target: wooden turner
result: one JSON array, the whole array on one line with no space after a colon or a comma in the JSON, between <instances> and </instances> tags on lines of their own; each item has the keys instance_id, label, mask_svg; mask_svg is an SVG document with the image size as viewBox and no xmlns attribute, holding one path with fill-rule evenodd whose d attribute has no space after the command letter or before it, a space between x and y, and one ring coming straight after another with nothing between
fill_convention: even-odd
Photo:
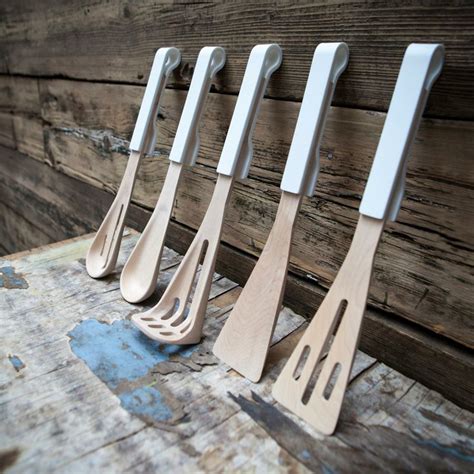
<instances>
[{"instance_id":1,"label":"wooden turner","mask_svg":"<svg viewBox=\"0 0 474 474\"><path fill-rule=\"evenodd\" d=\"M86 257L86 268L89 275L94 278L100 278L109 274L114 270L118 256L125 220L134 186L139 165L143 154L153 154L156 138L156 117L158 113L159 101L167 79L173 69L177 67L180 62L180 51L175 48L160 48L155 55L149 79L142 102L130 145L131 152L123 178L116 196L90 247Z\"/></svg>"},{"instance_id":2,"label":"wooden turner","mask_svg":"<svg viewBox=\"0 0 474 474\"><path fill-rule=\"evenodd\" d=\"M218 176L215 188L210 204L200 228L173 278L160 301L155 307L144 313L134 315L132 319L139 329L151 338L165 343L184 344L195 344L201 339L203 322L208 300L223 223L224 213L233 185L235 176L243 180L247 176L252 156L252 137L258 111L268 81L271 75L281 64L281 49L277 44L255 46L251 52L234 112L217 169ZM196 289L191 299L191 293L195 283ZM201 260L202 264L199 274L197 269Z\"/></svg>"},{"instance_id":3,"label":"wooden turner","mask_svg":"<svg viewBox=\"0 0 474 474\"><path fill-rule=\"evenodd\" d=\"M387 219L396 220L403 194L408 153L420 121L431 86L440 74L444 58L444 49L442 45L430 44L413 44L407 47L360 209L361 213L349 252L334 282L312 321L299 342L273 387L273 395L278 401L324 434L330 434L334 432L357 348L362 320L365 309L375 253ZM329 348L328 355L322 363L322 359ZM334 339L330 345L334 331Z\"/></svg>"},{"instance_id":4,"label":"wooden turner","mask_svg":"<svg viewBox=\"0 0 474 474\"><path fill-rule=\"evenodd\" d=\"M346 43L321 43L315 51L281 186L283 192L274 224L262 253L240 296L214 345L213 351L216 356L253 382L260 380L283 298L287 274L293 231L303 195L313 196L319 168L319 148L327 115L337 80L347 65L349 53Z\"/></svg>"},{"instance_id":5,"label":"wooden turner","mask_svg":"<svg viewBox=\"0 0 474 474\"><path fill-rule=\"evenodd\" d=\"M225 65L225 49L218 47L206 47L201 50L197 60L195 70L169 157L170 163L163 187L157 204L149 221L126 263L121 274L120 286L122 295L127 301L134 303L142 301L149 297L155 289L159 273L159 268L165 237L174 203L178 185L185 165L194 166L198 154L200 142L199 137L199 123L207 96L214 76Z\"/></svg>"}]
</instances>

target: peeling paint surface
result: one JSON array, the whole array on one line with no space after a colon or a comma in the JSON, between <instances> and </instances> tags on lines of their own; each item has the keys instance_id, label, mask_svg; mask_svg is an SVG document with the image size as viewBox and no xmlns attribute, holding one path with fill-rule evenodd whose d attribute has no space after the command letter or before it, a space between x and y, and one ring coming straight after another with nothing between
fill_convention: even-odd
<instances>
[{"instance_id":1,"label":"peeling paint surface","mask_svg":"<svg viewBox=\"0 0 474 474\"><path fill-rule=\"evenodd\" d=\"M451 403L441 395L359 351L356 356L338 428L334 436L323 436L298 417L291 414L271 398L271 387L306 326L305 319L286 308L280 313L262 382L253 384L218 360L212 353L212 347L241 290L229 280L214 274L201 343L195 346L163 346L141 334L129 320L145 305L130 305L120 297L119 270L105 279L95 280L88 276L83 261L93 236L22 254L16 259L0 260L0 267L11 266L14 273L28 281L27 290L0 290L0 472L108 471L173 472L322 472L326 474L352 472L474 472L474 414ZM169 283L182 257L164 247L159 292ZM131 252L139 235L134 233L123 239L122 258Z\"/></svg>"},{"instance_id":2,"label":"peeling paint surface","mask_svg":"<svg viewBox=\"0 0 474 474\"><path fill-rule=\"evenodd\" d=\"M144 386L146 387L139 387L129 392L124 392L119 395L122 404L128 411L159 421L166 421L172 418L172 412L169 407L167 407L160 392L156 388Z\"/></svg>"},{"instance_id":3,"label":"peeling paint surface","mask_svg":"<svg viewBox=\"0 0 474 474\"><path fill-rule=\"evenodd\" d=\"M14 268L11 266L4 266L0 268L0 288L11 289L25 289L29 288L28 283L21 273L16 273Z\"/></svg>"},{"instance_id":4,"label":"peeling paint surface","mask_svg":"<svg viewBox=\"0 0 474 474\"><path fill-rule=\"evenodd\" d=\"M119 320L109 324L92 319L80 322L73 330L68 333L71 348L74 354L84 361L93 373L108 386L110 390L118 396L123 407L131 413L151 421L160 422L168 420L172 417L171 409L167 406L166 401L153 378L153 372L158 373L160 364L168 362L171 356L178 356L189 359L198 346L162 345L146 337L128 320Z\"/></svg>"}]
</instances>

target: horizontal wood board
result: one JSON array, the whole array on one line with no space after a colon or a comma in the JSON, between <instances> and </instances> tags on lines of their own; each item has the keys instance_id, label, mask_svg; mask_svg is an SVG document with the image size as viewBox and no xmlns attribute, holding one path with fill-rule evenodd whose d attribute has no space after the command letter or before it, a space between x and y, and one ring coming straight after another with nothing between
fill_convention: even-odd
<instances>
[{"instance_id":1,"label":"horizontal wood board","mask_svg":"<svg viewBox=\"0 0 474 474\"><path fill-rule=\"evenodd\" d=\"M474 115L474 95L471 90L474 79L474 59L472 52L474 37L474 5L470 0L440 1L349 1L345 0L313 1L242 1L190 2L115 0L111 2L100 2L96 0L78 0L63 2L56 0L18 0L14 2L6 0L0 3L0 16L6 19L0 26L0 72L7 74L62 77L109 82L146 83L154 52L160 46L177 46L183 51L183 62L170 83L174 87L186 87L189 83L199 49L204 46L217 44L226 48L228 55L227 63L215 86L218 91L234 94L238 92L247 58L252 47L258 43L279 43L283 49L285 61L270 83L268 93L271 97L298 100L302 97L307 73L315 47L319 42L347 41L351 52L350 64L337 86L335 100L337 105L386 111L388 106L404 51L411 42L440 42L445 44L447 53L445 68L430 97L427 110L428 115L460 119L472 119Z\"/></svg>"}]
</instances>

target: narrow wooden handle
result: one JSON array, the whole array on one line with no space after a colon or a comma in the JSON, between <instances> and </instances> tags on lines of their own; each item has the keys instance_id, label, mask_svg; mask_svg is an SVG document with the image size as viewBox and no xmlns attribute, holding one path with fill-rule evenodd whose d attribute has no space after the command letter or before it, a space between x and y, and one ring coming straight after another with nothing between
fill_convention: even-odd
<instances>
[{"instance_id":1,"label":"narrow wooden handle","mask_svg":"<svg viewBox=\"0 0 474 474\"><path fill-rule=\"evenodd\" d=\"M184 165L170 161L169 167L159 199L151 217L137 243L130 255L122 271L120 285L122 296L128 301L134 303L140 302L148 298L154 292L159 272L160 262L166 234L174 203L178 185L181 177Z\"/></svg>"},{"instance_id":2,"label":"narrow wooden handle","mask_svg":"<svg viewBox=\"0 0 474 474\"><path fill-rule=\"evenodd\" d=\"M290 357L273 388L273 395L278 401L307 421L324 434L332 434L336 426L357 347L372 271L374 257L384 226L384 221L361 215L357 227L350 250L332 286L309 326ZM319 376L317 372L320 363L330 345L329 351ZM333 333L339 320L341 319L331 346L330 344Z\"/></svg>"},{"instance_id":3,"label":"narrow wooden handle","mask_svg":"<svg viewBox=\"0 0 474 474\"><path fill-rule=\"evenodd\" d=\"M141 157L141 153L137 152L131 152L125 172L125 173L116 196L89 249L86 259L86 268L89 275L94 278L100 278L109 274L114 270L118 256L125 220L132 194Z\"/></svg>"},{"instance_id":4,"label":"narrow wooden handle","mask_svg":"<svg viewBox=\"0 0 474 474\"><path fill-rule=\"evenodd\" d=\"M214 271L216 258L222 229L225 208L233 185L233 177L219 175L210 204L200 228L174 276L158 304L150 310L144 313L134 315L132 319L139 329L150 337L161 342L179 344L193 344L199 342L211 284ZM189 307L190 296L197 276L198 282ZM205 255L199 274L198 267L203 254Z\"/></svg>"},{"instance_id":5,"label":"narrow wooden handle","mask_svg":"<svg viewBox=\"0 0 474 474\"><path fill-rule=\"evenodd\" d=\"M250 380L256 382L260 380L278 315L280 311L286 280L293 231L302 196L284 192L281 199L275 222L263 251L234 308L215 343L213 350L215 355Z\"/></svg>"}]
</instances>

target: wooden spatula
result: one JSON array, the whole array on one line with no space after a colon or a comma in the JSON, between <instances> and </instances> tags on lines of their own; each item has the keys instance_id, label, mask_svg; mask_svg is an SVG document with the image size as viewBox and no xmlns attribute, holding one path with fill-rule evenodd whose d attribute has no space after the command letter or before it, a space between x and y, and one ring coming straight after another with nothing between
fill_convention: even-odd
<instances>
[{"instance_id":1,"label":"wooden spatula","mask_svg":"<svg viewBox=\"0 0 474 474\"><path fill-rule=\"evenodd\" d=\"M180 62L180 51L175 48L160 48L156 53L130 145L131 152L122 181L116 196L90 247L86 257L86 268L89 275L94 278L100 278L109 274L114 270L118 256L125 220L132 194L139 165L143 154L153 154L156 138L156 118L158 113L159 101L167 79L173 69L177 67Z\"/></svg>"},{"instance_id":2,"label":"wooden spatula","mask_svg":"<svg viewBox=\"0 0 474 474\"><path fill-rule=\"evenodd\" d=\"M170 163L163 187L157 204L149 221L126 263L122 271L120 284L122 296L129 302L136 303L144 300L150 296L155 289L159 273L159 268L165 237L174 203L178 185L185 165L194 166L199 150L199 123L204 109L204 105L214 76L225 65L225 52L223 48L217 47L205 47L200 51L190 87L170 154Z\"/></svg>"},{"instance_id":3,"label":"wooden spatula","mask_svg":"<svg viewBox=\"0 0 474 474\"><path fill-rule=\"evenodd\" d=\"M273 395L278 401L323 433L332 435L336 426L358 343L362 320L365 309L375 253L387 219L396 220L403 194L408 152L414 138L431 86L440 74L444 58L444 49L442 45L431 44L411 44L406 51L360 209L361 213L349 252L330 290L288 361L273 388ZM321 360L329 348L325 361Z\"/></svg>"},{"instance_id":4,"label":"wooden spatula","mask_svg":"<svg viewBox=\"0 0 474 474\"><path fill-rule=\"evenodd\" d=\"M316 47L304 95L281 186L283 191L275 222L262 253L240 296L214 345L213 351L215 355L250 380L256 382L260 379L280 309L285 287L293 231L303 194L310 196L314 194L319 165L319 148L327 115L337 80L347 65L349 53L346 43L323 43Z\"/></svg>"},{"instance_id":5,"label":"wooden spatula","mask_svg":"<svg viewBox=\"0 0 474 474\"><path fill-rule=\"evenodd\" d=\"M252 137L258 111L268 81L272 73L281 65L281 49L277 44L255 46L251 53L217 170L218 176L215 189L210 204L200 228L161 300L155 307L144 313L134 315L132 319L139 329L151 338L165 343L184 344L193 344L201 339L202 329L222 228L225 208L231 192L235 177L242 179L247 176L252 156ZM193 297L191 294L194 284L196 288ZM197 270L201 260L202 266L198 274Z\"/></svg>"}]
</instances>

